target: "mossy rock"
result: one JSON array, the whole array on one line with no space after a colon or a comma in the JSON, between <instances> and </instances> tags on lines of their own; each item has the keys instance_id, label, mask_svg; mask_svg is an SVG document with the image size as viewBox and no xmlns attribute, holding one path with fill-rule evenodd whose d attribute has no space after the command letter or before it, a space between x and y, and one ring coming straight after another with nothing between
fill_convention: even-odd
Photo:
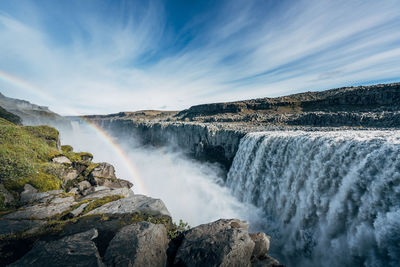
<instances>
[{"instance_id":1,"label":"mossy rock","mask_svg":"<svg viewBox=\"0 0 400 267\"><path fill-rule=\"evenodd\" d=\"M65 153L69 152L73 152L73 150L72 146L68 145L62 145L61 148L62 152Z\"/></svg>"}]
</instances>

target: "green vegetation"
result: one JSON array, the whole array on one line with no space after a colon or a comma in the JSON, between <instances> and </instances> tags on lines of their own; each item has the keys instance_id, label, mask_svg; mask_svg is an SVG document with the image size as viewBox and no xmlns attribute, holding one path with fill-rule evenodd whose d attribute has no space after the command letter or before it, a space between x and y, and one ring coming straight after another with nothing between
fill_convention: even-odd
<instances>
[{"instance_id":1,"label":"green vegetation","mask_svg":"<svg viewBox=\"0 0 400 267\"><path fill-rule=\"evenodd\" d=\"M21 124L21 118L18 116L14 114L9 112L0 106L0 118L2 118L11 122L15 124Z\"/></svg>"},{"instance_id":2,"label":"green vegetation","mask_svg":"<svg viewBox=\"0 0 400 267\"><path fill-rule=\"evenodd\" d=\"M61 181L53 175L46 172L46 168L45 164L55 155L59 153L57 149L58 137L58 130L47 126L39 126L35 127L29 126L19 126L0 118L0 177L6 189L13 191L21 191L25 183L29 183L41 191L45 191L59 189L61 185Z\"/></svg>"},{"instance_id":3,"label":"green vegetation","mask_svg":"<svg viewBox=\"0 0 400 267\"><path fill-rule=\"evenodd\" d=\"M99 163L91 163L86 169L84 172L84 176L88 176L92 171L93 169L99 166Z\"/></svg>"},{"instance_id":4,"label":"green vegetation","mask_svg":"<svg viewBox=\"0 0 400 267\"><path fill-rule=\"evenodd\" d=\"M60 147L62 148L61 149L63 153L72 152L73 152L73 150L72 146L68 145L64 145Z\"/></svg>"},{"instance_id":5,"label":"green vegetation","mask_svg":"<svg viewBox=\"0 0 400 267\"><path fill-rule=\"evenodd\" d=\"M188 223L181 220L180 219L179 224L177 224L174 222L170 228L167 228L168 235L170 239L173 239L177 237L184 232L190 229L190 227Z\"/></svg>"}]
</instances>

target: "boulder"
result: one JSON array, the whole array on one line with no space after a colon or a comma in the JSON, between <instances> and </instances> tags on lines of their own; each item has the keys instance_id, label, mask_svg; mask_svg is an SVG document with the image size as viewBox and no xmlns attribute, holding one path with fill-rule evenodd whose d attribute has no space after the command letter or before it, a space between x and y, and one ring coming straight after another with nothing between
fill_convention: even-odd
<instances>
[{"instance_id":1,"label":"boulder","mask_svg":"<svg viewBox=\"0 0 400 267\"><path fill-rule=\"evenodd\" d=\"M264 256L264 257L252 260L251 265L251 267L284 267L284 265L282 265L275 259L267 255L268 256Z\"/></svg>"},{"instance_id":2,"label":"boulder","mask_svg":"<svg viewBox=\"0 0 400 267\"><path fill-rule=\"evenodd\" d=\"M64 181L65 182L76 179L77 178L79 174L77 170L71 167L63 171L62 176L62 178Z\"/></svg>"},{"instance_id":3,"label":"boulder","mask_svg":"<svg viewBox=\"0 0 400 267\"><path fill-rule=\"evenodd\" d=\"M109 196L114 196L116 195L121 196L126 198L134 195L133 191L127 188L120 188L116 189L111 189L98 191L94 193L88 195L83 198L82 199L82 200L93 199L97 199Z\"/></svg>"},{"instance_id":4,"label":"boulder","mask_svg":"<svg viewBox=\"0 0 400 267\"><path fill-rule=\"evenodd\" d=\"M31 185L29 184L25 184L24 187L24 189L22 193L20 194L27 194L36 193L39 191Z\"/></svg>"},{"instance_id":5,"label":"boulder","mask_svg":"<svg viewBox=\"0 0 400 267\"><path fill-rule=\"evenodd\" d=\"M167 258L166 252L169 242L165 226L161 224L154 224L147 222L139 222L122 228L111 241L106 251L104 258L104 262L109 266L136 266L161 267L166 266Z\"/></svg>"},{"instance_id":6,"label":"boulder","mask_svg":"<svg viewBox=\"0 0 400 267\"><path fill-rule=\"evenodd\" d=\"M182 242L178 249L175 257L174 264L178 266L250 266L251 256L255 245L248 233L248 223L235 219L228 220L219 220L215 222L198 226L185 232Z\"/></svg>"},{"instance_id":7,"label":"boulder","mask_svg":"<svg viewBox=\"0 0 400 267\"><path fill-rule=\"evenodd\" d=\"M13 195L5 188L3 184L0 184L0 195L2 195L4 197L3 202L4 205L8 205L14 202L15 200Z\"/></svg>"},{"instance_id":8,"label":"boulder","mask_svg":"<svg viewBox=\"0 0 400 267\"><path fill-rule=\"evenodd\" d=\"M78 183L77 187L80 192L82 192L87 189L91 187L92 185L87 181L83 181L79 183Z\"/></svg>"},{"instance_id":9,"label":"boulder","mask_svg":"<svg viewBox=\"0 0 400 267\"><path fill-rule=\"evenodd\" d=\"M41 203L34 205L27 206L20 210L7 214L2 218L11 219L29 219L33 218L38 219L46 219L62 213L68 210L71 206L75 204L74 197L56 197L47 203Z\"/></svg>"},{"instance_id":10,"label":"boulder","mask_svg":"<svg viewBox=\"0 0 400 267\"><path fill-rule=\"evenodd\" d=\"M250 234L250 238L254 241L255 245L252 255L252 258L257 258L264 257L267 255L270 245L270 236L267 236L265 233L261 232L259 233L252 233Z\"/></svg>"},{"instance_id":11,"label":"boulder","mask_svg":"<svg viewBox=\"0 0 400 267\"><path fill-rule=\"evenodd\" d=\"M134 195L127 198L120 199L106 204L98 208L91 211L86 215L95 214L128 214L136 212L140 212L148 214L153 216L162 215L171 216L168 210L165 205L160 199L156 199L142 195Z\"/></svg>"},{"instance_id":12,"label":"boulder","mask_svg":"<svg viewBox=\"0 0 400 267\"><path fill-rule=\"evenodd\" d=\"M105 186L111 188L130 188L134 185L128 181L120 179L112 179L95 177L91 177L90 180L91 184L95 185L96 186Z\"/></svg>"},{"instance_id":13,"label":"boulder","mask_svg":"<svg viewBox=\"0 0 400 267\"><path fill-rule=\"evenodd\" d=\"M114 167L110 164L106 163L102 162L104 163L101 163L91 171L90 176L90 177L97 178L101 178L116 179Z\"/></svg>"},{"instance_id":14,"label":"boulder","mask_svg":"<svg viewBox=\"0 0 400 267\"><path fill-rule=\"evenodd\" d=\"M98 235L96 228L91 230L81 233L65 237L59 240L48 242L39 242L26 254L16 262L9 266L39 266L37 267L48 266L104 266L102 262L96 246L92 240L96 238Z\"/></svg>"},{"instance_id":15,"label":"boulder","mask_svg":"<svg viewBox=\"0 0 400 267\"><path fill-rule=\"evenodd\" d=\"M110 190L110 188L105 186L92 186L82 192L80 193L84 196L86 196L93 193L106 190Z\"/></svg>"},{"instance_id":16,"label":"boulder","mask_svg":"<svg viewBox=\"0 0 400 267\"><path fill-rule=\"evenodd\" d=\"M45 224L45 222L37 220L0 220L0 236L5 235L14 234L36 228L41 226Z\"/></svg>"},{"instance_id":17,"label":"boulder","mask_svg":"<svg viewBox=\"0 0 400 267\"><path fill-rule=\"evenodd\" d=\"M63 192L62 190L55 190L51 191L41 192L30 193L30 191L29 191L26 193L25 191L21 193L20 197L20 201L23 203L39 201L40 202L46 202L50 199L49 198L55 197L54 196Z\"/></svg>"},{"instance_id":18,"label":"boulder","mask_svg":"<svg viewBox=\"0 0 400 267\"><path fill-rule=\"evenodd\" d=\"M63 156L56 156L58 157L55 157L51 160L55 163L62 164L72 164L72 163L67 157Z\"/></svg>"},{"instance_id":19,"label":"boulder","mask_svg":"<svg viewBox=\"0 0 400 267\"><path fill-rule=\"evenodd\" d=\"M79 189L76 187L71 188L68 192L69 193L75 194L75 195L79 194Z\"/></svg>"}]
</instances>

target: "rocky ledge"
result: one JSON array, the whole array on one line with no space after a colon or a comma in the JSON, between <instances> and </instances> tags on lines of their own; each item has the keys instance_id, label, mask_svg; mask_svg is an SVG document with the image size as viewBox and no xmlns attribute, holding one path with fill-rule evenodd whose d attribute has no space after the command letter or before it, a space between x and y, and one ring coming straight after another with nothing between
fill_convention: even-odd
<instances>
[{"instance_id":1,"label":"rocky ledge","mask_svg":"<svg viewBox=\"0 0 400 267\"><path fill-rule=\"evenodd\" d=\"M182 221L178 224L174 223L167 208L161 200L142 195L134 194L131 189L133 185L128 181L116 178L113 166L107 163L91 163L92 157L89 153L73 153L71 147L63 146L62 153L56 155L50 160L53 168L58 170L58 176L62 182L60 189L47 191L40 190L29 183L24 184L22 190L8 191L9 185L0 183L0 192L4 199L4 206L0 212L0 266L217 266L280 266L278 262L268 255L270 238L263 233L248 234L248 223L235 219L221 220L191 228Z\"/></svg>"}]
</instances>

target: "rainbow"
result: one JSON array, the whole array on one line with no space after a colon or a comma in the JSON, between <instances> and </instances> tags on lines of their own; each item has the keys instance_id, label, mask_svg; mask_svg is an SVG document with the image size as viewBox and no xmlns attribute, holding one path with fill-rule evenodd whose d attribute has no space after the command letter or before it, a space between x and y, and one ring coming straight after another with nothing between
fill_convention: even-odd
<instances>
[{"instance_id":1,"label":"rainbow","mask_svg":"<svg viewBox=\"0 0 400 267\"><path fill-rule=\"evenodd\" d=\"M95 123L86 118L82 116L78 116L81 120L87 124L104 142L111 146L118 156L128 169L133 178L135 185L135 192L138 193L147 195L148 193L142 180L139 178L140 176L136 170L136 168L131 161L129 156L113 138L103 129Z\"/></svg>"},{"instance_id":2,"label":"rainbow","mask_svg":"<svg viewBox=\"0 0 400 267\"><path fill-rule=\"evenodd\" d=\"M0 79L15 86L24 90L27 90L37 95L46 100L51 102L55 100L55 99L47 94L39 88L38 87L23 80L13 75L0 70Z\"/></svg>"},{"instance_id":3,"label":"rainbow","mask_svg":"<svg viewBox=\"0 0 400 267\"><path fill-rule=\"evenodd\" d=\"M96 124L85 118L86 117L79 116L83 122L85 122L100 138L114 150L120 159L128 169L133 179L136 193L147 194L148 193L135 167L131 161L128 155L115 141L108 133ZM38 87L27 82L15 76L0 70L0 79L1 79L12 85L35 94L46 100L56 103L56 99L49 95ZM74 115L79 115L71 109L70 113Z\"/></svg>"}]
</instances>

